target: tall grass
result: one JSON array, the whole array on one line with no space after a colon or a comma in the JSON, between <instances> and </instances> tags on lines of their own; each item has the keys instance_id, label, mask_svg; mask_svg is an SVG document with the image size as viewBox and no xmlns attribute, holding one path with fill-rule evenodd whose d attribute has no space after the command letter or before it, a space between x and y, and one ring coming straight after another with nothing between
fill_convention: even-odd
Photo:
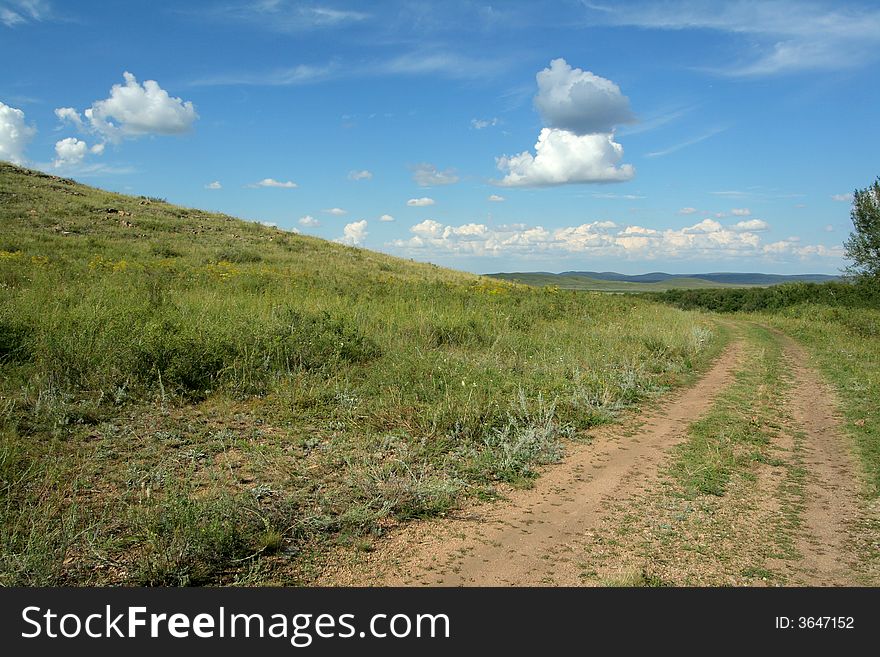
<instances>
[{"instance_id":1,"label":"tall grass","mask_svg":"<svg viewBox=\"0 0 880 657\"><path fill-rule=\"evenodd\" d=\"M379 534L391 523L445 512L469 495L493 495L500 482L528 485L542 464L559 460L569 439L680 382L707 359L717 345L711 322L693 314L628 297L530 288L414 263L149 199L120 196L0 164L2 242L0 246L0 422L12 464L3 470L4 583L107 582L186 584L226 581L272 549L286 556L273 559L291 579L325 540ZM28 524L54 538L42 553L21 533ZM132 212L122 222L108 207Z\"/></svg>"}]
</instances>

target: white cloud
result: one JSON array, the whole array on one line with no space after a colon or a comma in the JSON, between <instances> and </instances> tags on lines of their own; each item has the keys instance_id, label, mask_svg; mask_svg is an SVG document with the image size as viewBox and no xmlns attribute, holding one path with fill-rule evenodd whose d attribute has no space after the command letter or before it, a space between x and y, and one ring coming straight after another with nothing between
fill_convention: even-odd
<instances>
[{"instance_id":1,"label":"white cloud","mask_svg":"<svg viewBox=\"0 0 880 657\"><path fill-rule=\"evenodd\" d=\"M204 187L209 190L217 190L222 189L222 184L218 181L213 181L213 182L206 184Z\"/></svg>"},{"instance_id":2,"label":"white cloud","mask_svg":"<svg viewBox=\"0 0 880 657\"><path fill-rule=\"evenodd\" d=\"M683 215L688 215L693 214L698 212L699 211L695 208L691 207L682 207L678 212L678 214Z\"/></svg>"},{"instance_id":3,"label":"white cloud","mask_svg":"<svg viewBox=\"0 0 880 657\"><path fill-rule=\"evenodd\" d=\"M310 84L330 79L340 74L340 68L335 62L323 66L302 65L286 68L276 69L268 72L256 73L223 74L194 80L191 84L195 86L229 86L244 85L267 86L296 86Z\"/></svg>"},{"instance_id":4,"label":"white cloud","mask_svg":"<svg viewBox=\"0 0 880 657\"><path fill-rule=\"evenodd\" d=\"M578 135L570 131L543 128L535 147L535 155L525 151L517 155L496 158L497 168L506 174L502 180L494 182L503 186L543 186L576 183L615 182L630 180L636 173L631 164L618 165L623 156L623 146L613 141L612 134L598 134Z\"/></svg>"},{"instance_id":5,"label":"white cloud","mask_svg":"<svg viewBox=\"0 0 880 657\"><path fill-rule=\"evenodd\" d=\"M141 85L131 73L124 72L125 85L113 84L108 98L96 101L83 113L90 129L110 141L117 142L124 138L133 138L148 134L173 135L188 132L198 117L192 102L172 97L153 80L147 80ZM74 108L56 108L56 116L63 121L68 121L81 128L85 126L85 122Z\"/></svg>"},{"instance_id":6,"label":"white cloud","mask_svg":"<svg viewBox=\"0 0 880 657\"><path fill-rule=\"evenodd\" d=\"M105 147L105 143L98 143L89 148L91 153L99 155L103 154Z\"/></svg>"},{"instance_id":7,"label":"white cloud","mask_svg":"<svg viewBox=\"0 0 880 657\"><path fill-rule=\"evenodd\" d=\"M0 159L7 160L15 164L22 165L25 161L24 153L28 143L36 133L36 128L29 126L25 123L25 115L23 111L0 102Z\"/></svg>"},{"instance_id":8,"label":"white cloud","mask_svg":"<svg viewBox=\"0 0 880 657\"><path fill-rule=\"evenodd\" d=\"M550 67L539 72L536 77L539 91L535 98L535 105L548 127L542 129L535 147L535 154L525 151L517 155L496 157L497 168L506 175L495 183L504 186L542 186L583 183L618 182L631 179L636 173L631 164L619 164L623 156L623 147L614 140L613 131L617 125L635 121L628 100L613 82L587 71L572 67L562 58L551 60Z\"/></svg>"},{"instance_id":9,"label":"white cloud","mask_svg":"<svg viewBox=\"0 0 880 657\"><path fill-rule=\"evenodd\" d=\"M749 208L731 208L731 214L735 216L750 216L751 212Z\"/></svg>"},{"instance_id":10,"label":"white cloud","mask_svg":"<svg viewBox=\"0 0 880 657\"><path fill-rule=\"evenodd\" d=\"M69 137L58 141L55 145L56 158L53 163L54 167L73 166L81 163L88 151L88 147L86 143L73 137Z\"/></svg>"},{"instance_id":11,"label":"white cloud","mask_svg":"<svg viewBox=\"0 0 880 657\"><path fill-rule=\"evenodd\" d=\"M834 232L835 229L833 225L832 224L828 224L824 227L824 231L827 232Z\"/></svg>"},{"instance_id":12,"label":"white cloud","mask_svg":"<svg viewBox=\"0 0 880 657\"><path fill-rule=\"evenodd\" d=\"M305 227L312 228L320 226L320 221L316 219L310 215L305 215L298 220L299 224Z\"/></svg>"},{"instance_id":13,"label":"white cloud","mask_svg":"<svg viewBox=\"0 0 880 657\"><path fill-rule=\"evenodd\" d=\"M414 198L410 199L406 202L407 206L414 207L422 207L434 205L435 203L434 199L427 197L422 197L420 198Z\"/></svg>"},{"instance_id":14,"label":"white cloud","mask_svg":"<svg viewBox=\"0 0 880 657\"><path fill-rule=\"evenodd\" d=\"M626 194L604 193L592 193L593 198L609 199L624 200L638 200L646 198L644 195L638 194Z\"/></svg>"},{"instance_id":15,"label":"white cloud","mask_svg":"<svg viewBox=\"0 0 880 657\"><path fill-rule=\"evenodd\" d=\"M750 231L755 232L769 230L769 225L765 221L758 219L751 219L737 222L733 227L734 230L741 231Z\"/></svg>"},{"instance_id":16,"label":"white cloud","mask_svg":"<svg viewBox=\"0 0 880 657\"><path fill-rule=\"evenodd\" d=\"M659 259L700 259L710 261L743 257L777 258L783 256L799 258L820 257L841 257L842 248L819 245L801 245L794 239L765 245L757 231L766 229L766 223L754 224L749 231L742 224L760 221L752 219L729 227L710 218L682 229L655 229L637 225L619 226L611 221L599 221L555 229L517 224L494 226L472 223L459 226L445 225L435 220L428 219L412 227L410 238L393 241L389 245L409 255L429 256L442 255L501 256L546 259L573 257L614 257L639 261Z\"/></svg>"},{"instance_id":17,"label":"white cloud","mask_svg":"<svg viewBox=\"0 0 880 657\"><path fill-rule=\"evenodd\" d=\"M368 235L367 228L368 223L365 219L359 221L346 224L343 230L343 236L334 241L351 246L360 246Z\"/></svg>"},{"instance_id":18,"label":"white cloud","mask_svg":"<svg viewBox=\"0 0 880 657\"><path fill-rule=\"evenodd\" d=\"M294 181L279 181L272 178L266 178L256 183L249 185L249 187L276 188L291 189L297 188L298 186Z\"/></svg>"},{"instance_id":19,"label":"white cloud","mask_svg":"<svg viewBox=\"0 0 880 657\"><path fill-rule=\"evenodd\" d=\"M535 99L535 105L547 126L581 135L612 132L617 125L634 122L635 118L630 109L628 98L622 94L618 86L609 80L578 68L572 68L562 57L551 61L550 66L537 74L538 93Z\"/></svg>"},{"instance_id":20,"label":"white cloud","mask_svg":"<svg viewBox=\"0 0 880 657\"><path fill-rule=\"evenodd\" d=\"M832 200L840 202L852 202L853 198L852 193L848 193L844 194L835 194L831 196Z\"/></svg>"},{"instance_id":21,"label":"white cloud","mask_svg":"<svg viewBox=\"0 0 880 657\"><path fill-rule=\"evenodd\" d=\"M51 10L49 3L45 0L7 0L4 6L0 6L0 22L11 28L21 24L33 21L40 21L49 17Z\"/></svg>"},{"instance_id":22,"label":"white cloud","mask_svg":"<svg viewBox=\"0 0 880 657\"><path fill-rule=\"evenodd\" d=\"M337 207L322 210L324 213L336 216L342 216L347 214L347 210Z\"/></svg>"},{"instance_id":23,"label":"white cloud","mask_svg":"<svg viewBox=\"0 0 880 657\"><path fill-rule=\"evenodd\" d=\"M384 214L379 217L379 221L384 222L394 222L395 218L389 214Z\"/></svg>"},{"instance_id":24,"label":"white cloud","mask_svg":"<svg viewBox=\"0 0 880 657\"><path fill-rule=\"evenodd\" d=\"M423 163L413 167L413 179L419 186L424 187L446 185L457 183L459 178L454 169L448 168L443 171L438 170L433 164L427 163Z\"/></svg>"},{"instance_id":25,"label":"white cloud","mask_svg":"<svg viewBox=\"0 0 880 657\"><path fill-rule=\"evenodd\" d=\"M500 120L494 117L490 119L477 119L475 118L471 120L471 124L472 128L478 130L482 130L489 127L493 127L499 124Z\"/></svg>"},{"instance_id":26,"label":"white cloud","mask_svg":"<svg viewBox=\"0 0 880 657\"><path fill-rule=\"evenodd\" d=\"M83 120L79 112L75 108L67 107L63 107L61 108L56 108L54 112L57 118L62 122L68 122L77 128L81 130L84 128Z\"/></svg>"},{"instance_id":27,"label":"white cloud","mask_svg":"<svg viewBox=\"0 0 880 657\"><path fill-rule=\"evenodd\" d=\"M368 180L372 179L373 175L369 170L353 170L348 173L348 178L353 181Z\"/></svg>"},{"instance_id":28,"label":"white cloud","mask_svg":"<svg viewBox=\"0 0 880 657\"><path fill-rule=\"evenodd\" d=\"M505 201L505 197L496 194L492 194L488 196L488 201L493 202L503 202Z\"/></svg>"},{"instance_id":29,"label":"white cloud","mask_svg":"<svg viewBox=\"0 0 880 657\"><path fill-rule=\"evenodd\" d=\"M586 21L661 30L706 30L729 34L739 38L743 45L743 57L726 57L732 64L718 71L733 76L762 76L808 70L833 70L856 66L863 66L876 59L880 42L880 11L871 6L841 6L837 3L802 2L795 0L737 0L722 3L694 2L690 0L673 0L669 2L639 2L617 3L610 7L587 6L591 13Z\"/></svg>"},{"instance_id":30,"label":"white cloud","mask_svg":"<svg viewBox=\"0 0 880 657\"><path fill-rule=\"evenodd\" d=\"M686 140L661 150L647 153L646 156L651 158L660 157L667 155L687 147L701 142L725 130L727 128L716 128L695 137Z\"/></svg>"},{"instance_id":31,"label":"white cloud","mask_svg":"<svg viewBox=\"0 0 880 657\"><path fill-rule=\"evenodd\" d=\"M0 7L0 22L1 22L8 27L14 27L14 26L25 22L25 19L19 14L5 7Z\"/></svg>"}]
</instances>

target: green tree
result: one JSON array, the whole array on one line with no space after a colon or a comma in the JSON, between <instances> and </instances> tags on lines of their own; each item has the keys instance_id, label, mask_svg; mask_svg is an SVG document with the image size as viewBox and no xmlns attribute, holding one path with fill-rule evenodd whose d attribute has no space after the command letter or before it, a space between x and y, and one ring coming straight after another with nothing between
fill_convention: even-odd
<instances>
[{"instance_id":1,"label":"green tree","mask_svg":"<svg viewBox=\"0 0 880 657\"><path fill-rule=\"evenodd\" d=\"M866 278L880 281L880 176L872 185L862 190L855 190L851 215L854 229L844 244L847 258L854 262L846 268L849 273L861 278Z\"/></svg>"}]
</instances>

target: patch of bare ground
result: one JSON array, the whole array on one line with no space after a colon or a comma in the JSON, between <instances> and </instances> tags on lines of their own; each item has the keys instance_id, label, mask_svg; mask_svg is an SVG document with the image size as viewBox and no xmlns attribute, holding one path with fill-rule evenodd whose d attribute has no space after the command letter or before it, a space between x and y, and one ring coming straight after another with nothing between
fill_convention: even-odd
<instances>
[{"instance_id":1,"label":"patch of bare ground","mask_svg":"<svg viewBox=\"0 0 880 657\"><path fill-rule=\"evenodd\" d=\"M714 396L729 384L742 349L738 342L727 349L708 372L694 386L663 399L663 406L619 424L591 430L591 444L573 444L564 462L547 468L531 490L510 490L505 501L479 504L457 512L453 517L407 523L374 544L371 553L340 548L315 583L327 585L431 585L454 586L489 585L507 586L584 584L591 567L584 555L595 550L594 535L621 501L639 499L655 487L659 467L670 448L681 440L689 424L711 406Z\"/></svg>"},{"instance_id":2,"label":"patch of bare ground","mask_svg":"<svg viewBox=\"0 0 880 657\"><path fill-rule=\"evenodd\" d=\"M832 586L877 585L877 565L866 560L878 526L876 511L864 503L856 461L840 427L834 393L810 366L807 352L788 336L777 334L780 373L779 386L758 385L750 399L740 399L742 414L749 418L752 433L762 433L768 442L732 474L722 494L686 495L680 482L670 474L674 455L670 454L658 488L615 500L600 524L590 535L591 543L581 556L587 581L624 585L633 584L719 586L761 586L765 585ZM744 367L757 367L768 355L762 350L748 353Z\"/></svg>"},{"instance_id":3,"label":"patch of bare ground","mask_svg":"<svg viewBox=\"0 0 880 657\"><path fill-rule=\"evenodd\" d=\"M858 466L850 443L843 434L834 390L824 382L809 364L809 356L804 348L788 336L780 335L793 375L793 384L790 396L790 412L795 425L802 431L803 466L806 474L802 526L796 538L796 547L801 557L792 570L791 581L796 584L816 586L851 586L877 583L877 564L867 563L861 557L867 553L862 546L871 540L871 527L877 528L877 509L862 499Z\"/></svg>"}]
</instances>

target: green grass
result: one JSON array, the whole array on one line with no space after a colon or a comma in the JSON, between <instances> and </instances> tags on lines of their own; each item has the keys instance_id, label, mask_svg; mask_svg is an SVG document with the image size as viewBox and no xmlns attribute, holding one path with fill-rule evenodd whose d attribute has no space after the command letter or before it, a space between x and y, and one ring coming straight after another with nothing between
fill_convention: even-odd
<instances>
[{"instance_id":1,"label":"green grass","mask_svg":"<svg viewBox=\"0 0 880 657\"><path fill-rule=\"evenodd\" d=\"M769 447L778 430L778 418L785 388L781 346L766 329L748 324L744 343L746 365L736 370L734 382L720 394L708 413L690 426L688 439L678 447L671 472L689 499L699 495L724 495L730 478L735 474L748 476L753 463L768 462L771 458Z\"/></svg>"},{"instance_id":2,"label":"green grass","mask_svg":"<svg viewBox=\"0 0 880 657\"><path fill-rule=\"evenodd\" d=\"M867 492L870 498L880 497L880 388L880 310L869 308L852 308L810 304L800 304L776 312L760 314L761 320L786 332L803 342L811 352L817 364L837 389L839 402L844 416L844 429L853 440L854 450L862 466Z\"/></svg>"},{"instance_id":3,"label":"green grass","mask_svg":"<svg viewBox=\"0 0 880 657\"><path fill-rule=\"evenodd\" d=\"M118 195L0 163L0 545L0 585L297 583L309 581L328 544L359 543L409 519L443 514L470 496L493 497L500 484L529 485L542 464L557 461L584 430L685 381L716 352L719 337L710 318L632 298L518 285L420 264L147 198Z\"/></svg>"}]
</instances>

